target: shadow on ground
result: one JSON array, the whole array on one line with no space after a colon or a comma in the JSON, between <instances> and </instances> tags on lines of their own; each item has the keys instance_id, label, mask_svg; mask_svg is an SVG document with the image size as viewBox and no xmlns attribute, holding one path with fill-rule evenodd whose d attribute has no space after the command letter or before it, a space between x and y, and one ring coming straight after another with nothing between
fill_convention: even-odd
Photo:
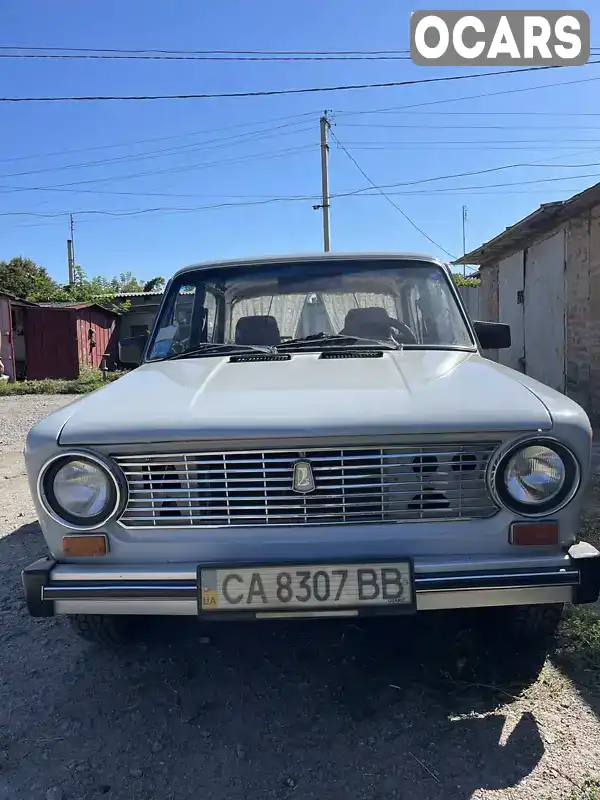
<instances>
[{"instance_id":1,"label":"shadow on ground","mask_svg":"<svg viewBox=\"0 0 600 800\"><path fill-rule=\"evenodd\" d=\"M534 650L518 655L506 651L500 636L476 615L433 614L412 618L372 620L367 624L331 622L225 624L202 629L194 619L144 620L143 641L115 654L80 642L62 619L32 620L27 616L21 596L19 569L45 552L38 526L25 526L0 541L0 796L8 798L42 796L49 786L62 786L67 798L221 798L253 800L261 798L470 798L476 790L514 787L537 766L545 750L534 715L523 714L506 739L501 736L506 716L495 712L538 678L546 653Z\"/></svg>"}]
</instances>

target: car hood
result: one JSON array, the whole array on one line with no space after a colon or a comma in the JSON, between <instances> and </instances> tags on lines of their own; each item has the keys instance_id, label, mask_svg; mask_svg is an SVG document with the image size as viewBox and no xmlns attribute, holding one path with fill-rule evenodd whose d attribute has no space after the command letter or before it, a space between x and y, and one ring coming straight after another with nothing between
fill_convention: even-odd
<instances>
[{"instance_id":1,"label":"car hood","mask_svg":"<svg viewBox=\"0 0 600 800\"><path fill-rule=\"evenodd\" d=\"M384 353L380 358L321 359L318 353L294 354L289 361L234 363L227 357L194 358L146 364L74 404L59 436L60 445L109 445L173 441L250 440L325 436L388 435L547 429L553 427L549 411L539 397L519 380L520 374L470 352L403 350Z\"/></svg>"}]
</instances>

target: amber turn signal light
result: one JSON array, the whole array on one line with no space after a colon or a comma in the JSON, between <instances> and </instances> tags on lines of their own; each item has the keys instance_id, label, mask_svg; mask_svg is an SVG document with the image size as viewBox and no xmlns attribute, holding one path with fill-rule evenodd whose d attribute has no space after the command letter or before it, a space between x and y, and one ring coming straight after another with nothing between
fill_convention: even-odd
<instances>
[{"instance_id":1,"label":"amber turn signal light","mask_svg":"<svg viewBox=\"0 0 600 800\"><path fill-rule=\"evenodd\" d=\"M108 551L108 544L106 535L84 535L80 536L67 536L63 537L63 550L66 555L73 556L85 556L85 557L106 555Z\"/></svg>"},{"instance_id":2,"label":"amber turn signal light","mask_svg":"<svg viewBox=\"0 0 600 800\"><path fill-rule=\"evenodd\" d=\"M519 546L541 546L556 545L558 542L559 526L557 522L533 522L531 523L513 523L510 530L509 539L511 544Z\"/></svg>"}]
</instances>

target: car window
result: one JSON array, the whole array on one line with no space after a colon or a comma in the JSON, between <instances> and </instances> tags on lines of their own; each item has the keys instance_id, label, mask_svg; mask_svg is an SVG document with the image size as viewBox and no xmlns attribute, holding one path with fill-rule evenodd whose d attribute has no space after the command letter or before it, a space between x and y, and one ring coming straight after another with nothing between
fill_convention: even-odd
<instances>
[{"instance_id":1,"label":"car window","mask_svg":"<svg viewBox=\"0 0 600 800\"><path fill-rule=\"evenodd\" d=\"M177 352L183 352L195 342L213 341L217 305L215 295L204 285L199 286L194 283L179 285L168 298L160 318L149 358L162 358Z\"/></svg>"},{"instance_id":2,"label":"car window","mask_svg":"<svg viewBox=\"0 0 600 800\"><path fill-rule=\"evenodd\" d=\"M173 285L160 317L149 358L158 358L193 347L201 341L230 344L259 345L280 345L291 339L322 334L334 334L382 340L394 340L406 346L474 348L473 340L450 285L450 279L442 267L432 263L398 259L376 261L355 259L347 262L334 260L291 264L246 265L224 269L197 270L184 275Z\"/></svg>"}]
</instances>

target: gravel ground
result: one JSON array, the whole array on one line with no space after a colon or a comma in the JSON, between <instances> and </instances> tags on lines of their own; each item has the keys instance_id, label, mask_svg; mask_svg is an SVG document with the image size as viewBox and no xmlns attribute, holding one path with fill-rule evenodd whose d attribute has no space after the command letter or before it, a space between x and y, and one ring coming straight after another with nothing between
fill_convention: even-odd
<instances>
[{"instance_id":1,"label":"gravel ground","mask_svg":"<svg viewBox=\"0 0 600 800\"><path fill-rule=\"evenodd\" d=\"M28 426L73 398L27 396L0 400L0 800L168 799L244 800L325 798L335 800L511 798L533 800L593 800L600 797L593 785L600 774L600 698L596 677L569 635L549 659L544 652L513 653L468 615L434 615L357 625L335 623L229 626L202 631L195 620L149 621L145 641L115 655L79 641L61 619L33 620L26 615L20 585L19 569L45 552L27 491L21 453Z\"/></svg>"}]
</instances>

